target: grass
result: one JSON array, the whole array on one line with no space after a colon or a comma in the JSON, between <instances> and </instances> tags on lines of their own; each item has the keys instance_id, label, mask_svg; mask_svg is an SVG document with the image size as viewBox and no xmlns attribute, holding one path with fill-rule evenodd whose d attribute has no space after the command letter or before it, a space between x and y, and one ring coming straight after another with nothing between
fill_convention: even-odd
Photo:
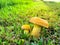
<instances>
[{"instance_id":1,"label":"grass","mask_svg":"<svg viewBox=\"0 0 60 45\"><path fill-rule=\"evenodd\" d=\"M6 44L11 45L22 45L23 43L27 45L42 45L42 44L48 45L55 45L54 43L58 43L60 41L58 39L60 38L59 35L59 33L58 33L60 29L59 26L60 28L59 24L60 26L60 20L59 22L60 18L58 17L60 17L59 13L60 15L59 11L60 13L59 3L44 2L40 1L41 2L26 1L22 0L15 0L11 1L13 0L7 0L9 1L5 0L4 1L2 0L0 2L0 44L3 45L8 45ZM31 27L32 28L33 28L33 24L30 23L29 20L31 17L35 17L35 16L45 19L49 22L50 26L48 29L47 29L43 27L42 30L43 28L42 34L39 40L38 40L34 38L31 39L29 36L29 33L28 35L24 34L22 28L21 30L21 26L25 24L29 24ZM44 40L44 38L45 39L49 39L48 40ZM44 42L43 44L43 40L45 41ZM55 6L56 3L56 8ZM47 41L47 44L46 43L46 41ZM58 11L57 9L58 7ZM47 33L48 32L50 33ZM54 41L55 39L55 42ZM57 45L59 44L56 44Z\"/></svg>"}]
</instances>

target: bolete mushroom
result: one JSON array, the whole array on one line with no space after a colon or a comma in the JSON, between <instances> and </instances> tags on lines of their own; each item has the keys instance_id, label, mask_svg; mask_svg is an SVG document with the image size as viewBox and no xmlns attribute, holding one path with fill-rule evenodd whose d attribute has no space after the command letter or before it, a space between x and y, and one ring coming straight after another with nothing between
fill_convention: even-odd
<instances>
[{"instance_id":1,"label":"bolete mushroom","mask_svg":"<svg viewBox=\"0 0 60 45\"><path fill-rule=\"evenodd\" d=\"M37 38L39 38L41 29L40 25L41 26L48 28L49 26L48 21L45 20L38 17L32 17L29 22L34 23L34 25L33 29L31 33L31 35Z\"/></svg>"},{"instance_id":2,"label":"bolete mushroom","mask_svg":"<svg viewBox=\"0 0 60 45\"><path fill-rule=\"evenodd\" d=\"M25 31L23 32L27 34L28 32L29 34L30 29L30 25L25 24L24 26L23 24L21 28Z\"/></svg>"}]
</instances>

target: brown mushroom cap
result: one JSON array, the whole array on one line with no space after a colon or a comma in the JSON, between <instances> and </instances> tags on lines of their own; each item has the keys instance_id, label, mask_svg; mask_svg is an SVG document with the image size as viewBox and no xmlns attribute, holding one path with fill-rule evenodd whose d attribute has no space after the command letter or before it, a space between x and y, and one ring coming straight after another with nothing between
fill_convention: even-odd
<instances>
[{"instance_id":1,"label":"brown mushroom cap","mask_svg":"<svg viewBox=\"0 0 60 45\"><path fill-rule=\"evenodd\" d=\"M30 22L38 25L43 26L47 28L49 27L49 25L47 21L38 17L32 17L30 20Z\"/></svg>"},{"instance_id":2,"label":"brown mushroom cap","mask_svg":"<svg viewBox=\"0 0 60 45\"><path fill-rule=\"evenodd\" d=\"M25 24L24 26L23 24L21 28L25 30L30 30L30 25Z\"/></svg>"}]
</instances>

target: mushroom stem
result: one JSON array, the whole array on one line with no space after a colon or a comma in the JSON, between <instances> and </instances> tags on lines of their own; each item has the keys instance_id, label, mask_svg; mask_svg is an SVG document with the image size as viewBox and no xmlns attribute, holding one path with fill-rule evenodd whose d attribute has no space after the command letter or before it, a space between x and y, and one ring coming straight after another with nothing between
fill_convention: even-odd
<instances>
[{"instance_id":1,"label":"mushroom stem","mask_svg":"<svg viewBox=\"0 0 60 45\"><path fill-rule=\"evenodd\" d=\"M30 32L28 30L24 30L24 33L28 34Z\"/></svg>"},{"instance_id":2,"label":"mushroom stem","mask_svg":"<svg viewBox=\"0 0 60 45\"><path fill-rule=\"evenodd\" d=\"M38 25L34 25L33 29L31 33L31 35L37 38L39 38L41 29L42 28Z\"/></svg>"}]
</instances>

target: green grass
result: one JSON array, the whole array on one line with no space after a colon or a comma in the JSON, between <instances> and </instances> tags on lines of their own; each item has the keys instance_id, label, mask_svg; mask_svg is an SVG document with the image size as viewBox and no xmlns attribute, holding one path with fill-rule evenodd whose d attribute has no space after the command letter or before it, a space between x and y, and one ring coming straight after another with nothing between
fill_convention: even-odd
<instances>
[{"instance_id":1,"label":"green grass","mask_svg":"<svg viewBox=\"0 0 60 45\"><path fill-rule=\"evenodd\" d=\"M44 42L45 43L43 44L49 45L56 45L51 43L53 43L53 40L56 40L56 42L60 42L58 41L59 35L58 34L60 33L58 33L60 29L59 27L60 23L59 19L60 20L59 16L60 17L59 13L60 15L59 11L60 13L60 7L59 9L60 5L59 6L60 3L50 3L52 2L49 3L40 1L41 2L34 2L31 0L30 1L26 0L7 0L9 1L5 0L4 1L2 0L0 2L0 44L3 45L4 44L5 45L9 44L7 45L13 45L11 44L16 45L14 44L18 45L16 44L21 45L24 43L27 45L42 45L43 43L43 39L46 38L48 38L48 42L47 40L48 43L46 44L46 39ZM48 21L50 25L49 29L47 29L43 27L42 30L43 28L42 34L39 40L38 40L34 38L30 39L29 34L28 35L24 34L22 28L21 30L21 26L25 24L29 24L31 27L32 28L33 28L33 24L30 23L29 20L31 17L36 17L36 16L47 20ZM30 42L30 40L33 40L35 42ZM52 38L56 36L56 39ZM47 35L48 30L49 32ZM56 8L55 5L55 4L56 4ZM58 7L58 11L57 9ZM51 34L52 33L54 34ZM22 41L23 40L25 41ZM36 42L38 43L35 43Z\"/></svg>"}]
</instances>

